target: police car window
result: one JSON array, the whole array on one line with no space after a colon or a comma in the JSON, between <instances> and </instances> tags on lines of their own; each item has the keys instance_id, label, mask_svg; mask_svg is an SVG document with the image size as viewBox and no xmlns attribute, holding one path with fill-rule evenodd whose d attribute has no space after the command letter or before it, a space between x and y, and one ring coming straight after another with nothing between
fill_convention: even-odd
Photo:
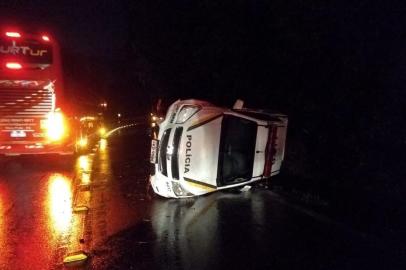
<instances>
[{"instance_id":1,"label":"police car window","mask_svg":"<svg viewBox=\"0 0 406 270\"><path fill-rule=\"evenodd\" d=\"M257 125L255 122L242 118L229 115L225 115L223 119L221 133L220 145L218 179L219 185L226 185L233 184L249 180L252 176L257 130Z\"/></svg>"},{"instance_id":2,"label":"police car window","mask_svg":"<svg viewBox=\"0 0 406 270\"><path fill-rule=\"evenodd\" d=\"M279 121L281 120L277 117L273 116L268 113L260 112L249 111L239 110L234 110L237 112L256 119L267 121Z\"/></svg>"},{"instance_id":3,"label":"police car window","mask_svg":"<svg viewBox=\"0 0 406 270\"><path fill-rule=\"evenodd\" d=\"M167 176L167 165L166 156L167 148L169 140L171 129L167 129L164 133L162 137L160 146L159 151L159 166L160 170L163 175Z\"/></svg>"}]
</instances>

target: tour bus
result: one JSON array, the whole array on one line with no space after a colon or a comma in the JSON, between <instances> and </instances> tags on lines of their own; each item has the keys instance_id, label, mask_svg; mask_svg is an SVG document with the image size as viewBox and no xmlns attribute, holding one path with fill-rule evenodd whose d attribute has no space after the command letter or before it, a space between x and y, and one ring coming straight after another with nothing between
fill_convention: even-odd
<instances>
[{"instance_id":1,"label":"tour bus","mask_svg":"<svg viewBox=\"0 0 406 270\"><path fill-rule=\"evenodd\" d=\"M160 123L158 136L152 140L151 149L151 161L154 165L150 180L153 190L158 194L164 197L178 198L196 196L223 189L238 189L248 184L268 178L279 173L284 157L288 119L286 115L244 108L242 101L238 100L232 109L217 107L207 101L193 100L179 100L171 105L164 120Z\"/></svg>"},{"instance_id":2,"label":"tour bus","mask_svg":"<svg viewBox=\"0 0 406 270\"><path fill-rule=\"evenodd\" d=\"M18 29L0 29L0 155L43 154L73 154L76 146L73 135L75 128L71 127L73 123L69 121L66 112L65 105L63 101L63 90L62 69L60 51L57 41L48 34L40 32L25 32Z\"/></svg>"}]
</instances>

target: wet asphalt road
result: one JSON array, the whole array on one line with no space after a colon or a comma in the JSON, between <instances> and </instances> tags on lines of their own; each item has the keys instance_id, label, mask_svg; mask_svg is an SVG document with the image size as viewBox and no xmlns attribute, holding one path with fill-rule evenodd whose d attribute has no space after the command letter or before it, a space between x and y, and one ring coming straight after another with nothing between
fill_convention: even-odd
<instances>
[{"instance_id":1,"label":"wet asphalt road","mask_svg":"<svg viewBox=\"0 0 406 270\"><path fill-rule=\"evenodd\" d=\"M389 246L373 238L363 235L303 208L286 202L283 198L262 187L239 193L221 192L193 199L179 200L162 199L154 195L148 184L148 171L149 139L143 127L128 132L119 134L100 142L94 153L76 158L58 157L18 157L8 158L0 162L0 269L230 269L405 269L401 257ZM63 260L84 251L88 258L84 264L64 264Z\"/></svg>"}]
</instances>

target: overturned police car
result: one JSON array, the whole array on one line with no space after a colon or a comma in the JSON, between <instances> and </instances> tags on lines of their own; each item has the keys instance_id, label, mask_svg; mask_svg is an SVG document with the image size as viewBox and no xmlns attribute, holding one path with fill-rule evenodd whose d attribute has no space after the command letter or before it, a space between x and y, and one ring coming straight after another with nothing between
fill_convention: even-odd
<instances>
[{"instance_id":1,"label":"overturned police car","mask_svg":"<svg viewBox=\"0 0 406 270\"><path fill-rule=\"evenodd\" d=\"M286 115L243 108L243 102L238 100L232 109L217 107L205 101L190 99L192 100L178 100L169 107L165 118L159 125L158 137L152 139L151 148L151 161L153 168L150 179L154 192L164 197L177 198L196 196L219 190L241 188L248 184L268 178L279 173L284 157L286 136L288 119Z\"/></svg>"}]
</instances>

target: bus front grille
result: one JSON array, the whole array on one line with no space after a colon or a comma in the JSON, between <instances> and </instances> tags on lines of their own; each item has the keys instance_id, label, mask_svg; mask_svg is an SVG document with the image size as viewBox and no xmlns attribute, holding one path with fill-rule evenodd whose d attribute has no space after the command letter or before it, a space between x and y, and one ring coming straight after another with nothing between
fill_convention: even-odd
<instances>
[{"instance_id":1,"label":"bus front grille","mask_svg":"<svg viewBox=\"0 0 406 270\"><path fill-rule=\"evenodd\" d=\"M42 135L41 124L53 107L53 91L51 90L40 88L0 88L0 141L4 141L35 140L39 140ZM15 138L10 135L14 132L24 132L24 138Z\"/></svg>"},{"instance_id":2,"label":"bus front grille","mask_svg":"<svg viewBox=\"0 0 406 270\"><path fill-rule=\"evenodd\" d=\"M38 116L43 117L51 111L53 103L53 96L52 92L46 89L39 89L19 88L17 89L0 89L0 117L27 117L29 118Z\"/></svg>"}]
</instances>

